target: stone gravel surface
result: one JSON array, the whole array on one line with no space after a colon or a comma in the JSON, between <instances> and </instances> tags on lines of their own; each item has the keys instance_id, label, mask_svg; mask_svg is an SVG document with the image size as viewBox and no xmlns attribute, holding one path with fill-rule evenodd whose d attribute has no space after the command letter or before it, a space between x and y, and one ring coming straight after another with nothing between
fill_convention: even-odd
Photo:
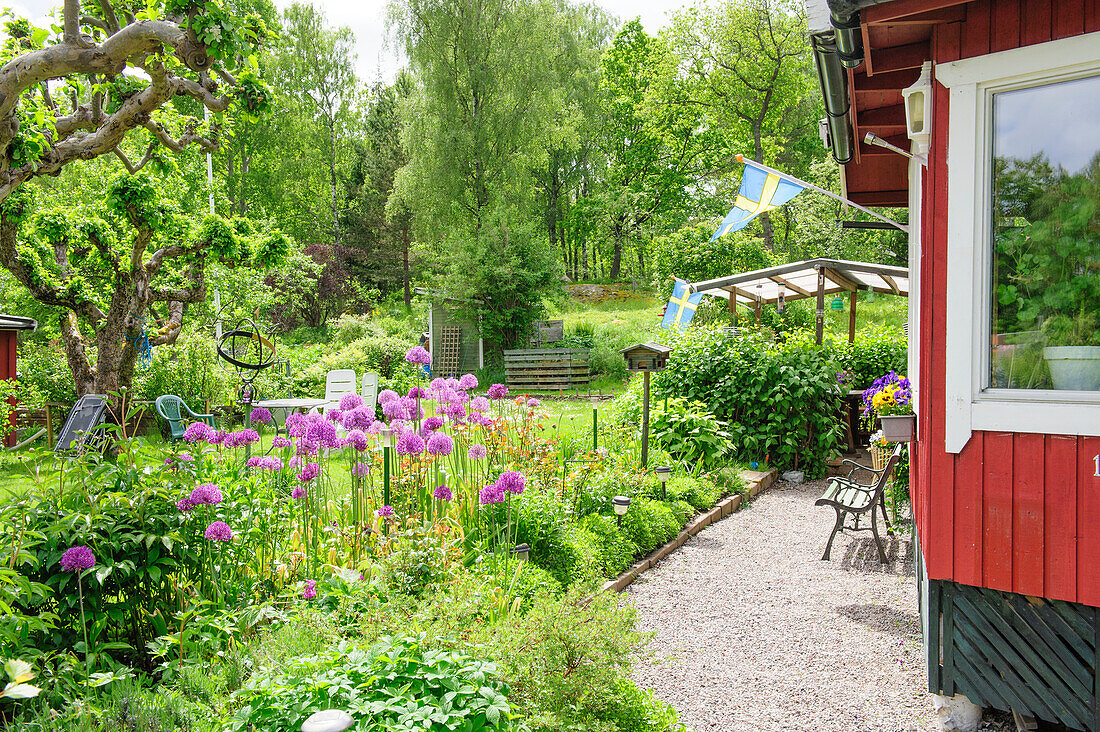
<instances>
[{"instance_id":1,"label":"stone gravel surface","mask_svg":"<svg viewBox=\"0 0 1100 732\"><path fill-rule=\"evenodd\" d=\"M630 587L627 593L639 611L639 630L653 632L649 655L637 662L633 678L678 709L683 723L695 730L840 732L938 730L925 678L913 567L913 547L909 538L886 538L888 565L879 564L869 533L837 537L828 563L819 559L835 516L830 509L812 505L825 488L822 481L796 485L779 483L742 510L704 530Z\"/></svg>"}]
</instances>

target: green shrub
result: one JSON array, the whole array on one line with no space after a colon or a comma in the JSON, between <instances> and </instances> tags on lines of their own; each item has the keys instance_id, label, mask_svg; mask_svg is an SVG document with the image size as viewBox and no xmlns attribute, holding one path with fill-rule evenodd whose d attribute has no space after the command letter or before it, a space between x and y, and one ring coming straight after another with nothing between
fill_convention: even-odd
<instances>
[{"instance_id":1,"label":"green shrub","mask_svg":"<svg viewBox=\"0 0 1100 732\"><path fill-rule=\"evenodd\" d=\"M564 534L565 549L574 560L570 573L570 585L584 585L595 579L605 576L603 564L601 560L599 540L595 534L582 528L575 522L566 527Z\"/></svg>"},{"instance_id":2,"label":"green shrub","mask_svg":"<svg viewBox=\"0 0 1100 732\"><path fill-rule=\"evenodd\" d=\"M653 286L662 295L666 297L672 292L673 276L695 282L729 275L732 272L745 272L779 264L780 259L764 247L762 240L746 232L733 233L719 240L710 241L716 224L709 222L685 226L675 232L653 239L650 250L653 269Z\"/></svg>"},{"instance_id":3,"label":"green shrub","mask_svg":"<svg viewBox=\"0 0 1100 732\"><path fill-rule=\"evenodd\" d=\"M214 339L196 329L190 329L173 344L155 347L152 351L152 362L147 368L139 367L134 376L134 396L139 399L154 400L163 394L173 394L182 398L195 411L203 411L203 400L209 400L215 404L227 402L237 382L235 375L217 355Z\"/></svg>"},{"instance_id":4,"label":"green shrub","mask_svg":"<svg viewBox=\"0 0 1100 732\"><path fill-rule=\"evenodd\" d=\"M527 490L515 504L516 543L527 543L531 548L530 558L532 563L546 570L561 584L568 584L578 560L577 555L566 542L564 528L568 522L565 505L551 493L545 491Z\"/></svg>"},{"instance_id":5,"label":"green shrub","mask_svg":"<svg viewBox=\"0 0 1100 732\"><path fill-rule=\"evenodd\" d=\"M706 469L727 462L732 452L731 435L728 424L708 411L707 405L702 402L674 396L651 400L650 413L651 442L673 459L692 468L700 466ZM641 380L635 380L628 390L615 399L612 406L612 423L639 431L642 418Z\"/></svg>"},{"instance_id":6,"label":"green shrub","mask_svg":"<svg viewBox=\"0 0 1100 732\"><path fill-rule=\"evenodd\" d=\"M854 343L836 342L832 344L838 369L851 372L853 376L851 382L845 386L851 389L865 389L870 387L874 380L891 371L901 374L907 372L907 339L902 329L883 327L879 328L860 330Z\"/></svg>"},{"instance_id":7,"label":"green shrub","mask_svg":"<svg viewBox=\"0 0 1100 732\"><path fill-rule=\"evenodd\" d=\"M507 699L508 687L501 681L495 664L457 652L430 649L425 634L414 638L381 638L368 652L343 643L323 654L295 659L260 669L233 698L239 709L227 726L231 731L261 729L272 732L298 732L304 720L314 712L330 708L341 708L375 729L448 729L513 730L511 708Z\"/></svg>"},{"instance_id":8,"label":"green shrub","mask_svg":"<svg viewBox=\"0 0 1100 732\"><path fill-rule=\"evenodd\" d=\"M682 525L678 520L672 509L665 503L644 498L636 498L632 502L627 512L623 517L622 527L624 532L642 553L647 553L669 541L677 535Z\"/></svg>"},{"instance_id":9,"label":"green shrub","mask_svg":"<svg viewBox=\"0 0 1100 732\"><path fill-rule=\"evenodd\" d=\"M580 519L580 528L592 536L595 543L595 551L601 572L606 577L614 577L626 570L633 562L634 558L639 552L639 547L618 528L615 519L597 514L592 514Z\"/></svg>"},{"instance_id":10,"label":"green shrub","mask_svg":"<svg viewBox=\"0 0 1100 732\"><path fill-rule=\"evenodd\" d=\"M674 516L680 525L681 528L687 524L691 517L695 515L696 511L690 504L682 500L670 500L668 504Z\"/></svg>"},{"instance_id":11,"label":"green shrub","mask_svg":"<svg viewBox=\"0 0 1100 732\"><path fill-rule=\"evenodd\" d=\"M687 503L697 512L706 511L714 507L720 498L722 493L718 486L705 479L689 475L673 476L667 483L667 490L668 498L673 501L683 501Z\"/></svg>"},{"instance_id":12,"label":"green shrub","mask_svg":"<svg viewBox=\"0 0 1100 732\"><path fill-rule=\"evenodd\" d=\"M323 394L327 372L335 369L353 369L359 377L369 370L379 374L382 381L381 388L391 388L403 394L417 382L418 372L414 367L406 362L404 356L413 343L409 340L387 336L361 338L338 350L325 349L320 357L295 377L294 386L302 393L314 393Z\"/></svg>"}]
</instances>

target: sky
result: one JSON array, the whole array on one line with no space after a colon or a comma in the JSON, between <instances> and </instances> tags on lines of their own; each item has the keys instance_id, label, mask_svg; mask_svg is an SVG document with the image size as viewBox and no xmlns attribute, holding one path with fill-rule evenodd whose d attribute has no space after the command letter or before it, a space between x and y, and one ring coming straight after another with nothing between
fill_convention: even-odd
<instances>
[{"instance_id":1,"label":"sky","mask_svg":"<svg viewBox=\"0 0 1100 732\"><path fill-rule=\"evenodd\" d=\"M349 27L358 39L357 67L359 78L367 83L378 80L391 81L403 62L387 39L385 16L386 0L316 0L315 4L323 9L331 25ZM668 13L685 5L685 0L595 0L608 11L623 20L639 17L647 32L653 34L666 24ZM44 19L51 9L61 6L59 0L9 0L8 4L17 14L31 18L37 25L45 25ZM293 0L273 0L280 10L290 5Z\"/></svg>"},{"instance_id":2,"label":"sky","mask_svg":"<svg viewBox=\"0 0 1100 732\"><path fill-rule=\"evenodd\" d=\"M1054 166L1062 166L1068 174L1079 174L1100 150L1100 75L1033 88L1000 93L995 96L995 156L1026 160L1042 152Z\"/></svg>"}]
</instances>

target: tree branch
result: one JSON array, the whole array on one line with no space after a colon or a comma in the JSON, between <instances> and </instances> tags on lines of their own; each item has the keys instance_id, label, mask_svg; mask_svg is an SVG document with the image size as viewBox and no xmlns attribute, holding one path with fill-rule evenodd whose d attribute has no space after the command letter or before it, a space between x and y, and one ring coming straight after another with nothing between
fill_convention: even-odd
<instances>
[{"instance_id":1,"label":"tree branch","mask_svg":"<svg viewBox=\"0 0 1100 732\"><path fill-rule=\"evenodd\" d=\"M134 174L143 168L149 161L155 157L154 153L158 145L153 141L148 147L144 155L137 164L132 163L126 155L120 149L116 147L113 152L122 162L124 166L130 174Z\"/></svg>"}]
</instances>

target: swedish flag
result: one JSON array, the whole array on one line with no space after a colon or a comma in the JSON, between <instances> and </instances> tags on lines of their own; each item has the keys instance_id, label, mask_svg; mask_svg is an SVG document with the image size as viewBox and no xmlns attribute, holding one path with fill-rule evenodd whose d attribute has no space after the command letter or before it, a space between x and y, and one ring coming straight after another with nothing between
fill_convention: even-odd
<instances>
[{"instance_id":1,"label":"swedish flag","mask_svg":"<svg viewBox=\"0 0 1100 732\"><path fill-rule=\"evenodd\" d=\"M788 202L805 188L785 178L757 167L750 160L743 160L745 167L739 192L734 205L710 239L710 243L730 232L742 229L753 219L761 213L774 209Z\"/></svg>"},{"instance_id":2,"label":"swedish flag","mask_svg":"<svg viewBox=\"0 0 1100 732\"><path fill-rule=\"evenodd\" d=\"M694 293L688 293L688 282L676 278L673 292L666 307L661 327L666 329L676 325L682 330L686 330L690 324L696 309L703 296L702 292Z\"/></svg>"}]
</instances>

